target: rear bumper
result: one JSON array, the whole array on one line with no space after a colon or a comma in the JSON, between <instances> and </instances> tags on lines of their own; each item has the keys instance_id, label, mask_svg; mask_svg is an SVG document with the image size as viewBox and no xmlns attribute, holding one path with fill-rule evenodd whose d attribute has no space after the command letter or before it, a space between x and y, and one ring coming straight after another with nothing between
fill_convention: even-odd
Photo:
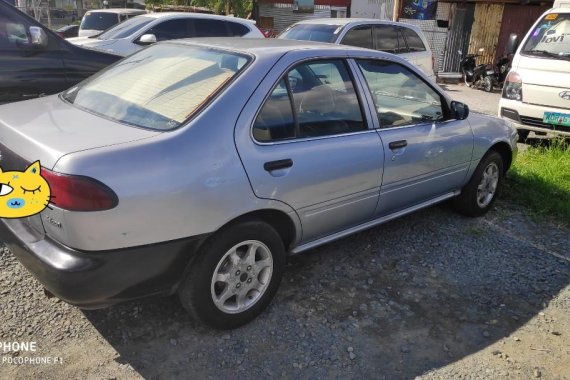
<instances>
[{"instance_id":1,"label":"rear bumper","mask_svg":"<svg viewBox=\"0 0 570 380\"><path fill-rule=\"evenodd\" d=\"M542 123L544 112L555 112L559 113L570 114L570 110L551 107L546 108L543 106L534 105L512 100L501 98L499 105L499 117L509 121L518 129L540 132L544 132L564 136L570 136L570 127Z\"/></svg>"},{"instance_id":2,"label":"rear bumper","mask_svg":"<svg viewBox=\"0 0 570 380\"><path fill-rule=\"evenodd\" d=\"M196 236L191 238L138 247L98 252L82 252L66 247L39 233L29 225L25 219L2 219L0 223L0 238L21 263L37 278L47 290L59 298L73 305L85 308L100 308L124 301L154 295L168 295L175 291L188 265L207 235Z\"/></svg>"}]
</instances>

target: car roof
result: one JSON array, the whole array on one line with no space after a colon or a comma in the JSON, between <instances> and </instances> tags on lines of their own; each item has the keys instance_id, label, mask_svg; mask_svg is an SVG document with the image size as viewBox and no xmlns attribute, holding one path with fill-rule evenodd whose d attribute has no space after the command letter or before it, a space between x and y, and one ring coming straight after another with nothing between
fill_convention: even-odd
<instances>
[{"instance_id":1,"label":"car roof","mask_svg":"<svg viewBox=\"0 0 570 380\"><path fill-rule=\"evenodd\" d=\"M104 9L90 10L85 13L108 13L127 14L142 14L146 13L146 11L141 9L123 8L113 8L109 9Z\"/></svg>"},{"instance_id":2,"label":"car roof","mask_svg":"<svg viewBox=\"0 0 570 380\"><path fill-rule=\"evenodd\" d=\"M294 24L313 25L332 25L345 26L365 24L390 25L394 25L406 27L411 28L415 30L420 30L417 26L407 23L376 19L366 18L322 18L318 19L311 19L300 21Z\"/></svg>"},{"instance_id":3,"label":"car roof","mask_svg":"<svg viewBox=\"0 0 570 380\"><path fill-rule=\"evenodd\" d=\"M171 40L162 42L172 44L197 45L252 54L256 56L267 56L295 50L310 50L321 51L326 50L344 53L350 52L356 55L360 52L371 52L371 50L363 48L344 45L333 44L320 42L293 40L268 38L264 39L242 38L229 38L218 37L214 38L194 38Z\"/></svg>"},{"instance_id":4,"label":"car roof","mask_svg":"<svg viewBox=\"0 0 570 380\"><path fill-rule=\"evenodd\" d=\"M157 19L178 18L190 18L213 19L220 20L231 21L249 24L253 24L255 23L251 20L235 17L207 14L202 13L180 12L154 12L143 16Z\"/></svg>"}]
</instances>

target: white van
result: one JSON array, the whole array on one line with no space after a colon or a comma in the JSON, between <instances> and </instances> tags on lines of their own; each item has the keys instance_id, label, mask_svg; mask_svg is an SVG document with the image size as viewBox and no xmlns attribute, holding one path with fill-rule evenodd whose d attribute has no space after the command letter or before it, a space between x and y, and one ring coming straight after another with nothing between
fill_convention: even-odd
<instances>
[{"instance_id":1,"label":"white van","mask_svg":"<svg viewBox=\"0 0 570 380\"><path fill-rule=\"evenodd\" d=\"M570 136L570 0L560 1L556 0L553 8L544 13L530 30L516 51L512 64L512 68L505 81L499 107L499 116L512 122L519 131L519 140L524 141L531 131L543 135L547 133Z\"/></svg>"},{"instance_id":2,"label":"white van","mask_svg":"<svg viewBox=\"0 0 570 380\"><path fill-rule=\"evenodd\" d=\"M116 9L106 9L94 10L86 12L81 22L78 34L79 37L87 37L96 35L109 28L132 17L147 13L145 10L128 8L122 9L118 8Z\"/></svg>"}]
</instances>

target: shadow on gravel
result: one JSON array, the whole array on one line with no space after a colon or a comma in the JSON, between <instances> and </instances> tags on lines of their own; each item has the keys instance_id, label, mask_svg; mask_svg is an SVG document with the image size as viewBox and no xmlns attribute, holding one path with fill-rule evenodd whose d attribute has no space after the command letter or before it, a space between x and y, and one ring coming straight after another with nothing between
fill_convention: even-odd
<instances>
[{"instance_id":1,"label":"shadow on gravel","mask_svg":"<svg viewBox=\"0 0 570 380\"><path fill-rule=\"evenodd\" d=\"M466 219L443 207L429 209L290 259L282 285L272 306L253 323L233 331L214 331L190 321L174 297L126 304L100 311L84 311L85 315L101 334L120 354L119 362L129 364L144 378L199 378L204 377L255 378L263 376L283 376L295 378L341 377L412 378L434 368L439 368L476 352L513 332L535 315L570 282L570 248L566 230L553 231L551 227L536 224L520 214L507 209L508 205L500 203L498 209L481 219Z\"/></svg>"}]
</instances>

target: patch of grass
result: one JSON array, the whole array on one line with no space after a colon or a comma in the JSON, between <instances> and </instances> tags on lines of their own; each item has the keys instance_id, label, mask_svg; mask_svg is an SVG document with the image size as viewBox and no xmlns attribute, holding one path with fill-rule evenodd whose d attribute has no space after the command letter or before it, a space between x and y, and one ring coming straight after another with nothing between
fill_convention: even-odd
<instances>
[{"instance_id":1,"label":"patch of grass","mask_svg":"<svg viewBox=\"0 0 570 380\"><path fill-rule=\"evenodd\" d=\"M527 207L535 213L539 215L556 217L565 223L570 224L570 144L562 140L555 140L544 146L530 147L526 150L520 152L507 177L503 194L504 198Z\"/></svg>"}]
</instances>

